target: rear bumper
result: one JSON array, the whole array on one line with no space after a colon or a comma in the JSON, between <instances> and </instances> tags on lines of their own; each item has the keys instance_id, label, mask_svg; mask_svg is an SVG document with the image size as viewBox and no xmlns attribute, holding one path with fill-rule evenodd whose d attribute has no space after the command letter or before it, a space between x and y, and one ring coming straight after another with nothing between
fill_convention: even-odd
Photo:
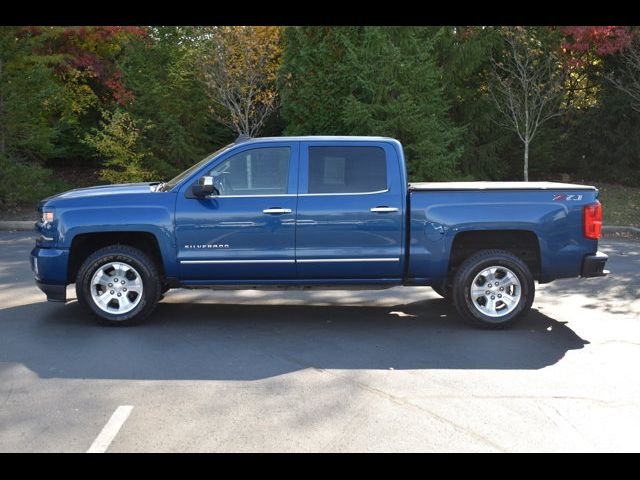
<instances>
[{"instance_id":1,"label":"rear bumper","mask_svg":"<svg viewBox=\"0 0 640 480\"><path fill-rule=\"evenodd\" d=\"M36 280L36 284L46 295L48 301L55 302L66 302L66 285L58 285L46 284Z\"/></svg>"},{"instance_id":2,"label":"rear bumper","mask_svg":"<svg viewBox=\"0 0 640 480\"><path fill-rule=\"evenodd\" d=\"M594 255L587 255L584 259L582 264L581 277L596 277L605 276L610 272L604 269L608 257L605 253L598 252Z\"/></svg>"}]
</instances>

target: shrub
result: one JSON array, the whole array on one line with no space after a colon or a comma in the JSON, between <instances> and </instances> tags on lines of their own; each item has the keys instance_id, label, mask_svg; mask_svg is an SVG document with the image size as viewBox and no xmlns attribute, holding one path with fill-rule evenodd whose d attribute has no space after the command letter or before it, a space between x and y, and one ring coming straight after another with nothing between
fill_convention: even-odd
<instances>
[{"instance_id":1,"label":"shrub","mask_svg":"<svg viewBox=\"0 0 640 480\"><path fill-rule=\"evenodd\" d=\"M156 173L145 167L144 162L146 154L140 150L140 130L129 114L121 110L117 110L113 113L109 112L103 113L104 120L100 121L100 129L95 129L92 133L85 136L85 143L94 148L99 155L106 159L99 173L101 180L111 183L123 183L148 181L154 179Z\"/></svg>"},{"instance_id":2,"label":"shrub","mask_svg":"<svg viewBox=\"0 0 640 480\"><path fill-rule=\"evenodd\" d=\"M68 185L54 178L52 171L37 164L23 162L0 155L0 207L3 211L16 212L21 205L30 204L34 205L41 199L60 191L68 189Z\"/></svg>"}]
</instances>

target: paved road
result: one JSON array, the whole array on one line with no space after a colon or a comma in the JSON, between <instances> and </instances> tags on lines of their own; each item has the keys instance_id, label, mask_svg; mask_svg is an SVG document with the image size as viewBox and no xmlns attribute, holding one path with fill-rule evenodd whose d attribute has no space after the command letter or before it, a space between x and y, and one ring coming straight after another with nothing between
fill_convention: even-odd
<instances>
[{"instance_id":1,"label":"paved road","mask_svg":"<svg viewBox=\"0 0 640 480\"><path fill-rule=\"evenodd\" d=\"M74 301L65 305L47 303L33 282L26 257L33 241L29 233L0 232L0 451L87 451L119 405L134 407L107 451L640 451L640 242L602 241L613 274L606 278L560 281L540 287L532 313L512 330L493 332L473 330L460 323L451 307L428 288L402 288L373 292L234 292L178 291L169 293L149 323L135 328L107 328L94 325Z\"/></svg>"}]
</instances>

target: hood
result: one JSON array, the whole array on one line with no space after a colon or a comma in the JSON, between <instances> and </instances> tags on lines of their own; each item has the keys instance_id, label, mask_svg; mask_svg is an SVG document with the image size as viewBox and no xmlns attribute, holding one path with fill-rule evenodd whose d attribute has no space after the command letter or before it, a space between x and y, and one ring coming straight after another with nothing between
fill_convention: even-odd
<instances>
[{"instance_id":1,"label":"hood","mask_svg":"<svg viewBox=\"0 0 640 480\"><path fill-rule=\"evenodd\" d=\"M51 196L41 201L41 204L55 200L99 196L126 194L149 193L153 191L153 187L160 182L147 182L145 183L140 183L120 184L97 186L92 187L75 189Z\"/></svg>"}]
</instances>

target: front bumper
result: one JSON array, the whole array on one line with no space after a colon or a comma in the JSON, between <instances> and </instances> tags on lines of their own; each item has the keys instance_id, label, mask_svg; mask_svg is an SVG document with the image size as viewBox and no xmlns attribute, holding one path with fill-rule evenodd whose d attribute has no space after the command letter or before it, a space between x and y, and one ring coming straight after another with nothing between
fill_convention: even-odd
<instances>
[{"instance_id":1,"label":"front bumper","mask_svg":"<svg viewBox=\"0 0 640 480\"><path fill-rule=\"evenodd\" d=\"M46 284L37 280L36 279L36 284L46 295L48 301L55 302L66 302L66 285L62 285Z\"/></svg>"},{"instance_id":2,"label":"front bumper","mask_svg":"<svg viewBox=\"0 0 640 480\"><path fill-rule=\"evenodd\" d=\"M59 249L35 247L31 252L30 259L31 268L35 277L36 284L47 296L47 300L51 301L62 302L66 301L66 290L69 252L65 249Z\"/></svg>"},{"instance_id":3,"label":"front bumper","mask_svg":"<svg viewBox=\"0 0 640 480\"><path fill-rule=\"evenodd\" d=\"M595 255L587 255L584 259L582 264L581 277L597 277L609 275L609 271L604 269L606 261L608 260L608 256L605 254L597 251Z\"/></svg>"}]
</instances>

